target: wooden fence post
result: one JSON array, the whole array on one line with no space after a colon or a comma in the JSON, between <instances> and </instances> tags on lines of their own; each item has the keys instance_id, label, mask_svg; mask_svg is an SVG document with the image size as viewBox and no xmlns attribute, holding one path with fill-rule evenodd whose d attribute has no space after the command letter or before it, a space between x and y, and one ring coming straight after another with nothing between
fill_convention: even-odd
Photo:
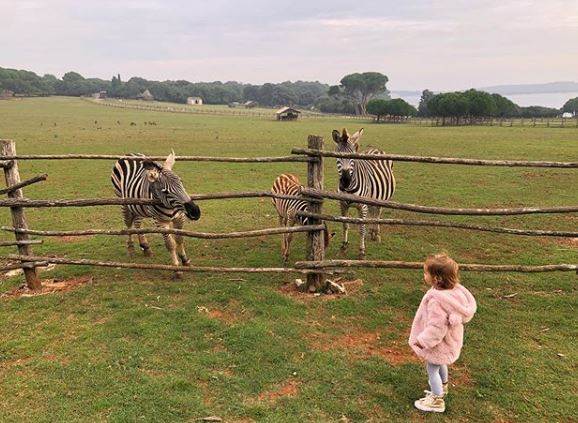
<instances>
[{"instance_id":1,"label":"wooden fence post","mask_svg":"<svg viewBox=\"0 0 578 423\"><path fill-rule=\"evenodd\" d=\"M20 183L20 177L18 169L17 161L13 160L11 165L3 168L7 187ZM28 229L28 227L23 207L11 207L12 220L14 228ZM37 275L36 268L32 266L23 268L28 288L34 290L38 289L42 286ZM0 140L2 155L7 156L16 156L15 142L12 140ZM30 244L18 244L18 251L20 255L32 255L32 249ZM7 193L9 198L22 199L23 197L22 189L18 189ZM24 233L15 233L16 241L25 241L29 240L29 235Z\"/></svg>"},{"instance_id":2,"label":"wooden fence post","mask_svg":"<svg viewBox=\"0 0 578 423\"><path fill-rule=\"evenodd\" d=\"M307 233L307 242L306 253L308 261L322 261L325 257L324 231L313 231ZM324 189L323 156L316 156L317 160L308 162L307 181L307 186L313 189L320 190ZM307 282L306 287L307 291L312 292L321 291L325 282L325 275L322 273L311 273L307 275ZM323 137L311 135L308 138L308 149L323 150ZM314 213L321 213L322 207L322 202L309 201L309 210ZM322 224L321 220L309 218L308 223L314 225Z\"/></svg>"}]
</instances>

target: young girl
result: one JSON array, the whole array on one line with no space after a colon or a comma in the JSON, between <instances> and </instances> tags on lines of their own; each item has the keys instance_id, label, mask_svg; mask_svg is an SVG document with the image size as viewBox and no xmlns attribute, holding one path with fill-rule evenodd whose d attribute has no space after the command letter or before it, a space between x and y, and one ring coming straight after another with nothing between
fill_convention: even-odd
<instances>
[{"instance_id":1,"label":"young girl","mask_svg":"<svg viewBox=\"0 0 578 423\"><path fill-rule=\"evenodd\" d=\"M424 265L424 281L431 287L424 296L416 313L412 326L409 340L409 344L417 355L426 361L427 369L431 391L426 391L425 397L415 401L415 407L422 411L435 412L445 412L444 396L448 391L448 371L447 366L457 360L460 354L463 343L463 336L464 324L470 321L476 311L476 302L472 294L460 283L458 275L458 264L445 254L437 254L428 257Z\"/></svg>"}]
</instances>

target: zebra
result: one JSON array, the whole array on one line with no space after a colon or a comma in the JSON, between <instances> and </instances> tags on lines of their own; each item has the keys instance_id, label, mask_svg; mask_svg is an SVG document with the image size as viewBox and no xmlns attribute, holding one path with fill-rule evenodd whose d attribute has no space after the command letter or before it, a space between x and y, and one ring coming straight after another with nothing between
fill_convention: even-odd
<instances>
[{"instance_id":1,"label":"zebra","mask_svg":"<svg viewBox=\"0 0 578 423\"><path fill-rule=\"evenodd\" d=\"M339 192L347 193L380 200L389 200L394 194L396 183L392 168L394 163L390 160L363 160L347 158L337 158L337 169L339 176ZM359 141L363 133L363 128L350 136L345 127L341 133L337 130L333 130L332 136L336 146L335 151L343 153L356 153L359 149ZM355 205L359 212L359 216L364 219L368 217L380 218L382 209L379 207L356 203ZM365 225L360 225L360 245L359 249L360 257L365 257L365 243L366 229ZM372 240L381 242L380 229L379 224L370 226L370 235ZM343 237L342 250L346 249L348 245L348 231L349 227L348 223L343 223L344 232ZM346 217L351 203L346 201L340 201L341 215ZM381 150L370 148L364 153L369 154L384 154Z\"/></svg>"},{"instance_id":2,"label":"zebra","mask_svg":"<svg viewBox=\"0 0 578 423\"><path fill-rule=\"evenodd\" d=\"M186 218L193 220L199 220L201 213L199 207L193 202L185 190L182 181L172 170L176 157L172 151L163 165L154 162L141 155L134 155L142 160L128 159L121 159L116 162L112 170L111 179L116 195L122 198L155 199L160 200L161 205L123 205L122 210L125 224L128 229L141 227L143 218L152 218L158 227L182 229ZM186 254L183 237L179 235L169 234L163 234L166 247L171 255L172 264L176 266L182 265L187 267L191 263ZM145 256L151 257L152 253L145 234L138 234L140 246ZM127 246L130 255L134 254L134 246L132 235L128 234ZM183 273L175 271L175 277L180 278Z\"/></svg>"},{"instance_id":3,"label":"zebra","mask_svg":"<svg viewBox=\"0 0 578 423\"><path fill-rule=\"evenodd\" d=\"M297 211L308 211L309 203L306 199L293 199L277 198L273 197L272 202L279 216L279 226L291 227L297 223L304 225L308 224L308 217L297 215ZM271 190L273 194L300 197L302 186L297 176L290 174L282 174L275 179ZM293 233L285 233L282 238L281 251L283 260L286 264L289 259L290 249ZM329 241L336 233L329 233L327 225L324 223L324 237L325 249L329 245Z\"/></svg>"}]
</instances>

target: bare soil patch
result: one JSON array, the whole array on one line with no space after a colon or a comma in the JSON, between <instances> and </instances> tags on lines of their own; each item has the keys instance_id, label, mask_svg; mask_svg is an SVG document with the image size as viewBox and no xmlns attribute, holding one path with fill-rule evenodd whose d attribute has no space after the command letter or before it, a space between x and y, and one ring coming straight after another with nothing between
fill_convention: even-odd
<instances>
[{"instance_id":1,"label":"bare soil patch","mask_svg":"<svg viewBox=\"0 0 578 423\"><path fill-rule=\"evenodd\" d=\"M402 365L408 363L418 363L420 361L404 340L388 340L382 341L381 336L379 332L371 332L359 330L353 330L349 332L333 338L322 333L313 340L313 348L323 351L338 350L342 350L355 359L364 359L370 357L377 356L383 358L390 364L394 366Z\"/></svg>"},{"instance_id":2,"label":"bare soil patch","mask_svg":"<svg viewBox=\"0 0 578 423\"><path fill-rule=\"evenodd\" d=\"M93 278L88 276L84 276L82 277L63 280L49 279L41 281L41 288L38 290L30 290L26 285L22 285L13 289L13 290L0 294L0 298L10 298L31 297L45 295L58 292L66 292L86 284L92 283Z\"/></svg>"},{"instance_id":3,"label":"bare soil patch","mask_svg":"<svg viewBox=\"0 0 578 423\"><path fill-rule=\"evenodd\" d=\"M232 300L225 306L220 305L210 306L197 306L198 313L206 313L209 317L231 325L251 318L252 314L236 300Z\"/></svg>"},{"instance_id":4,"label":"bare soil patch","mask_svg":"<svg viewBox=\"0 0 578 423\"><path fill-rule=\"evenodd\" d=\"M285 382L274 389L269 391L262 392L258 397L258 401L276 402L279 398L286 397L292 397L296 396L299 392L300 381L294 379L290 379Z\"/></svg>"}]
</instances>

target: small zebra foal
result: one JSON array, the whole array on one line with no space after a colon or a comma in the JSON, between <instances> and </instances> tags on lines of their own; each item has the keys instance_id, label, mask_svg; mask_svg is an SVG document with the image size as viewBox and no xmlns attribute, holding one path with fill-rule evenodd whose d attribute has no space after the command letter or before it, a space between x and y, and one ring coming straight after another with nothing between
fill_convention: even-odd
<instances>
[{"instance_id":1,"label":"small zebra foal","mask_svg":"<svg viewBox=\"0 0 578 423\"><path fill-rule=\"evenodd\" d=\"M181 180L172 170L175 160L175 155L173 151L162 165L147 159L142 155L142 160L126 159L121 159L116 162L111 175L111 180L117 196L123 198L148 199L155 199L160 201L161 205L132 205L122 206L123 217L127 228L141 228L143 218L152 218L158 227L182 229L186 218L197 221L200 217L201 211L186 192ZM187 266L191 263L185 252L184 241L182 235L163 234L166 247L170 253L172 264L176 266ZM151 256L151 251L145 234L138 234L139 244L146 256ZM130 255L134 252L133 235L128 235L127 247ZM180 278L183 274L176 272L175 277Z\"/></svg>"},{"instance_id":2,"label":"small zebra foal","mask_svg":"<svg viewBox=\"0 0 578 423\"><path fill-rule=\"evenodd\" d=\"M308 211L309 202L304 199L295 199L271 198L279 217L279 224L287 227L291 227L297 223L305 225L309 222L307 217L297 215L297 211ZM301 191L302 187L297 176L290 174L281 174L274 182L272 189L273 194L289 196L301 196ZM286 264L289 259L290 249L293 233L287 233L283 235L281 250L283 260ZM325 225L324 234L325 247L327 248L330 240L336 233L329 233L326 223Z\"/></svg>"}]
</instances>

